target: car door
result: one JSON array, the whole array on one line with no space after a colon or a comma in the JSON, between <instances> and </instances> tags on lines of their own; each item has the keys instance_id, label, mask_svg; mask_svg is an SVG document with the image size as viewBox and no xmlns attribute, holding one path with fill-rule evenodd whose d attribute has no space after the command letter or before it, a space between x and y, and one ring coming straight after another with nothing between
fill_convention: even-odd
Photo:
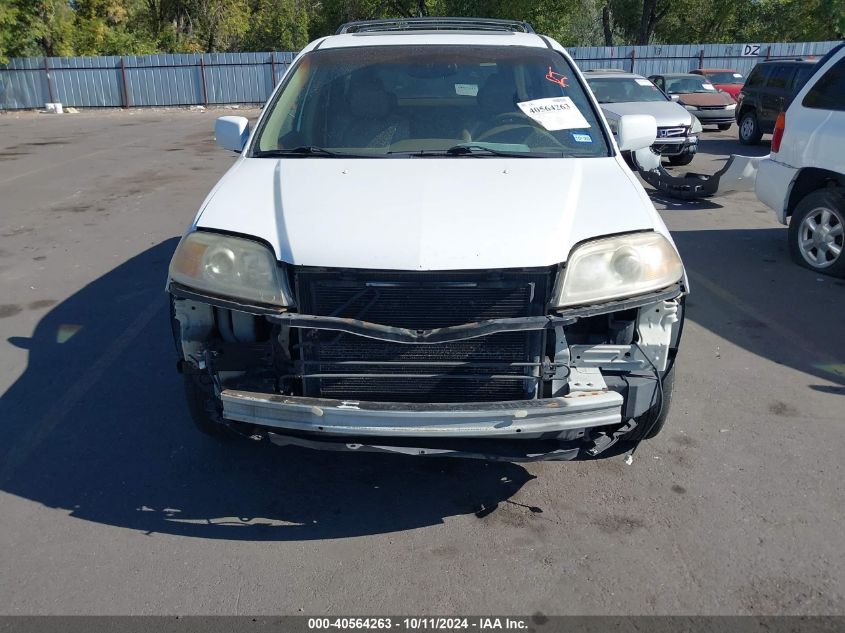
<instances>
[{"instance_id":1,"label":"car door","mask_svg":"<svg viewBox=\"0 0 845 633\"><path fill-rule=\"evenodd\" d=\"M787 99L791 91L792 81L795 69L794 64L778 64L773 67L761 92L761 109L758 121L762 131L768 133L772 132L777 115L787 107Z\"/></svg>"}]
</instances>

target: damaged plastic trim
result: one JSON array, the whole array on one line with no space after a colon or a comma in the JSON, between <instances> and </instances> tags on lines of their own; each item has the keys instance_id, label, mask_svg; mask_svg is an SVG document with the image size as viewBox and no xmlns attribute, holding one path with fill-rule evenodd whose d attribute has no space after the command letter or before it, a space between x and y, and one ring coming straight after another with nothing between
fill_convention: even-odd
<instances>
[{"instance_id":1,"label":"damaged plastic trim","mask_svg":"<svg viewBox=\"0 0 845 633\"><path fill-rule=\"evenodd\" d=\"M188 299L213 306L256 315L273 315L286 312L286 308L277 306L250 304L228 298L211 295L203 293L171 281L166 290L176 297L184 299Z\"/></svg>"},{"instance_id":2,"label":"damaged plastic trim","mask_svg":"<svg viewBox=\"0 0 845 633\"><path fill-rule=\"evenodd\" d=\"M677 298L686 291L680 282L666 289L638 296L595 304L555 310L555 315L486 320L431 330L414 330L337 317L319 316L288 312L284 308L247 304L230 299L200 293L181 285L171 282L167 290L175 296L208 305L258 315L266 315L268 319L290 327L309 329L320 329L340 331L389 341L413 343L441 343L485 336L499 332L542 330L573 324L576 319L611 312L637 308L659 301Z\"/></svg>"},{"instance_id":3,"label":"damaged plastic trim","mask_svg":"<svg viewBox=\"0 0 845 633\"><path fill-rule=\"evenodd\" d=\"M287 313L268 317L268 319L294 328L315 329L337 331L390 342L422 344L435 344L487 336L495 333L552 329L575 322L575 317L545 316L493 319L440 328L417 330L390 326L347 318Z\"/></svg>"},{"instance_id":4,"label":"damaged plastic trim","mask_svg":"<svg viewBox=\"0 0 845 633\"><path fill-rule=\"evenodd\" d=\"M567 317L584 318L607 313L621 311L643 307L660 301L676 299L685 292L684 285L680 282L666 289L634 297L604 302L597 304L555 310L559 316Z\"/></svg>"},{"instance_id":5,"label":"damaged plastic trim","mask_svg":"<svg viewBox=\"0 0 845 633\"><path fill-rule=\"evenodd\" d=\"M318 440L314 440L292 436L280 435L271 432L267 434L272 443L279 446L294 446L316 450L323 450L345 452L363 452L430 457L454 457L510 462L565 461L572 460L579 456L579 448L560 448L546 452L525 452L518 454L507 453L503 454L491 452L471 451L456 449L384 445Z\"/></svg>"},{"instance_id":6,"label":"damaged plastic trim","mask_svg":"<svg viewBox=\"0 0 845 633\"><path fill-rule=\"evenodd\" d=\"M329 330L342 332L395 343L436 344L482 337L501 332L534 331L549 330L572 324L580 317L640 307L679 296L682 291L679 283L669 289L637 297L597 305L574 308L549 315L485 320L441 328L421 330L396 327L347 318L286 313L268 316L268 320L295 328Z\"/></svg>"}]
</instances>

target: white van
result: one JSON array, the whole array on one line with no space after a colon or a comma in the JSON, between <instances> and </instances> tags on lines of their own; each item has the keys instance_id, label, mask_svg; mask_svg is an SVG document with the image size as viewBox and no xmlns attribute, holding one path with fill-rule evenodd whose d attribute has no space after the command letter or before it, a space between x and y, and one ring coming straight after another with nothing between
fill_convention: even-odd
<instances>
[{"instance_id":1,"label":"white van","mask_svg":"<svg viewBox=\"0 0 845 633\"><path fill-rule=\"evenodd\" d=\"M815 72L796 96L785 113L780 114L775 125L770 156L760 162L756 179L756 196L775 211L780 222L789 226L788 237L790 254L796 263L821 273L845 278L845 151L845 44L841 44L817 63Z\"/></svg>"},{"instance_id":2,"label":"white van","mask_svg":"<svg viewBox=\"0 0 845 633\"><path fill-rule=\"evenodd\" d=\"M168 273L174 331L193 419L202 430L313 448L512 460L570 459L583 451L595 456L616 441L651 438L663 427L669 408L687 288L683 266L665 225L619 152L647 148L655 142L656 120L644 115L620 116L615 140L580 72L562 46L523 23L497 20L432 18L349 23L332 36L310 43L293 62L252 131L243 117L222 117L216 124L217 143L241 156L210 193L176 250Z\"/></svg>"}]
</instances>

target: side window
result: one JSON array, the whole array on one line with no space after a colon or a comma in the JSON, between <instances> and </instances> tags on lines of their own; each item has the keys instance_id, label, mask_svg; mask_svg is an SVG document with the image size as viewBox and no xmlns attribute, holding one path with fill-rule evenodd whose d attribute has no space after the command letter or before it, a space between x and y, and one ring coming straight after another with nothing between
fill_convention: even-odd
<instances>
[{"instance_id":1,"label":"side window","mask_svg":"<svg viewBox=\"0 0 845 633\"><path fill-rule=\"evenodd\" d=\"M808 64L799 66L795 74L792 87L793 93L797 93L806 83L814 73L817 68L815 65Z\"/></svg>"},{"instance_id":2,"label":"side window","mask_svg":"<svg viewBox=\"0 0 845 633\"><path fill-rule=\"evenodd\" d=\"M665 91L665 83L663 78L658 76L654 76L650 78L655 84L660 89Z\"/></svg>"},{"instance_id":3,"label":"side window","mask_svg":"<svg viewBox=\"0 0 845 633\"><path fill-rule=\"evenodd\" d=\"M786 89L789 85L794 70L792 66L778 65L773 70L770 75L766 86L773 89Z\"/></svg>"},{"instance_id":4,"label":"side window","mask_svg":"<svg viewBox=\"0 0 845 633\"><path fill-rule=\"evenodd\" d=\"M760 85L764 83L767 72L767 66L758 65L753 68L745 83L746 88Z\"/></svg>"},{"instance_id":5,"label":"side window","mask_svg":"<svg viewBox=\"0 0 845 633\"><path fill-rule=\"evenodd\" d=\"M802 105L809 108L815 108L845 111L845 57L836 62L812 87L806 95Z\"/></svg>"}]
</instances>

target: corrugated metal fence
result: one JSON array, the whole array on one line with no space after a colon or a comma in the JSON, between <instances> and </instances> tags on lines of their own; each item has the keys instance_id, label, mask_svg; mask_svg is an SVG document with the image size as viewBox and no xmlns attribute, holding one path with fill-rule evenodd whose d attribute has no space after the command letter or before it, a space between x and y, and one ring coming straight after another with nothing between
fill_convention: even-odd
<instances>
[{"instance_id":1,"label":"corrugated metal fence","mask_svg":"<svg viewBox=\"0 0 845 633\"><path fill-rule=\"evenodd\" d=\"M130 107L244 103L263 103L296 55L290 52L264 53L177 54L134 56L34 58L11 59L8 65L0 67L0 108L13 109L42 107L49 101L77 107Z\"/></svg>"},{"instance_id":2,"label":"corrugated metal fence","mask_svg":"<svg viewBox=\"0 0 845 633\"><path fill-rule=\"evenodd\" d=\"M40 108L49 101L77 107L127 107L259 103L264 102L295 56L292 52L263 53L229 53L194 55L189 54L103 57L19 58L0 68L0 109ZM838 42L811 42L807 43L668 45L571 48L570 53L582 69L603 68L619 68L647 75L665 72L683 72L700 67L726 67L747 74L759 60L823 55Z\"/></svg>"}]
</instances>

